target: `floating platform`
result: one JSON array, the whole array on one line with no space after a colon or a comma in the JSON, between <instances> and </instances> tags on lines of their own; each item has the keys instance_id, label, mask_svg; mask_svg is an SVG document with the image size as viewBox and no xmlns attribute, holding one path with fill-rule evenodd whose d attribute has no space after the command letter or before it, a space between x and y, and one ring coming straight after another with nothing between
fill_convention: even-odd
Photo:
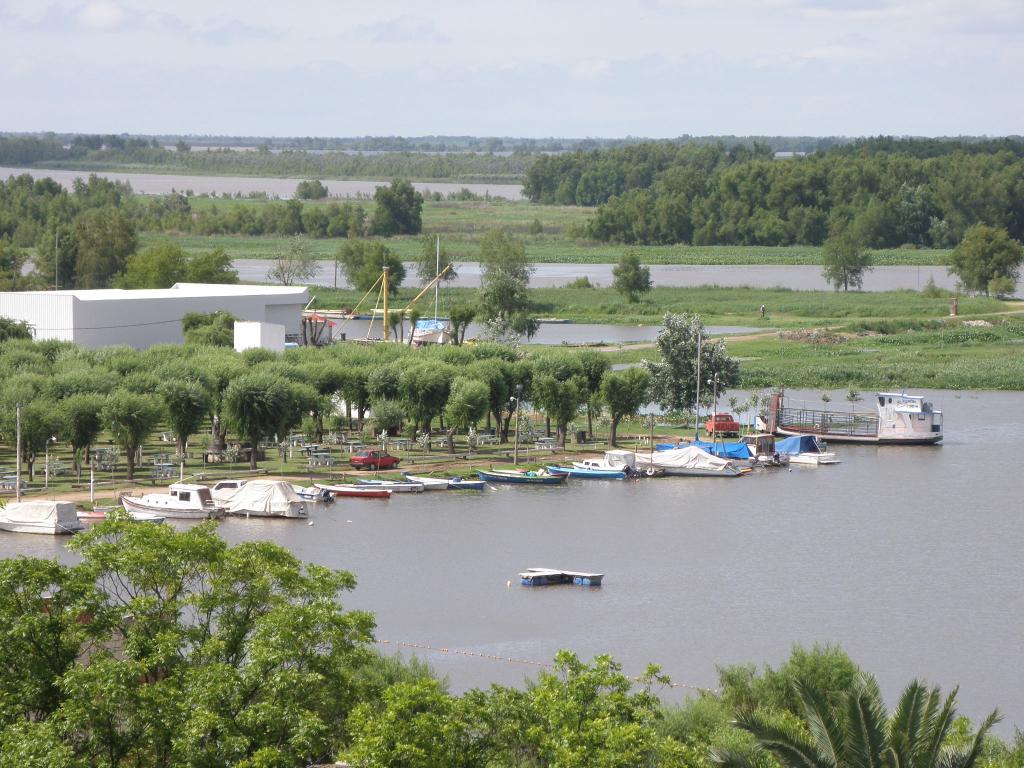
<instances>
[{"instance_id":1,"label":"floating platform","mask_svg":"<svg viewBox=\"0 0 1024 768\"><path fill-rule=\"evenodd\" d=\"M560 584L571 584L583 586L600 586L604 575L600 573L591 573L542 568L531 568L519 574L523 586L542 586Z\"/></svg>"}]
</instances>

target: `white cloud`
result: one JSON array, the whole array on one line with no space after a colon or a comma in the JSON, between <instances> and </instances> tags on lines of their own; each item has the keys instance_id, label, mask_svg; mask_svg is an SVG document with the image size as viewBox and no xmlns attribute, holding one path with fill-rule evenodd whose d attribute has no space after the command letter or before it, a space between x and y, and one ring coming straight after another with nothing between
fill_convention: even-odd
<instances>
[{"instance_id":1,"label":"white cloud","mask_svg":"<svg viewBox=\"0 0 1024 768\"><path fill-rule=\"evenodd\" d=\"M572 67L572 71L575 76L583 78L592 78L607 75L610 69L610 63L607 59L595 58L576 62Z\"/></svg>"},{"instance_id":2,"label":"white cloud","mask_svg":"<svg viewBox=\"0 0 1024 768\"><path fill-rule=\"evenodd\" d=\"M125 11L120 7L112 2L91 2L82 7L78 14L78 19L84 26L95 29L111 29L120 25L125 18Z\"/></svg>"}]
</instances>

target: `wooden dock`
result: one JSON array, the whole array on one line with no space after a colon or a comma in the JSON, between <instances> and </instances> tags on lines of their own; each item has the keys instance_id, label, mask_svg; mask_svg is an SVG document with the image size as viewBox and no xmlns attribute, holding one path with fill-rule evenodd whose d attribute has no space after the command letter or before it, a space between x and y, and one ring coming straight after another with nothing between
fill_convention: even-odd
<instances>
[{"instance_id":1,"label":"wooden dock","mask_svg":"<svg viewBox=\"0 0 1024 768\"><path fill-rule=\"evenodd\" d=\"M572 584L582 586L600 586L604 574L570 571L566 570L543 568L530 568L520 574L521 584L527 586L542 586L560 584Z\"/></svg>"}]
</instances>

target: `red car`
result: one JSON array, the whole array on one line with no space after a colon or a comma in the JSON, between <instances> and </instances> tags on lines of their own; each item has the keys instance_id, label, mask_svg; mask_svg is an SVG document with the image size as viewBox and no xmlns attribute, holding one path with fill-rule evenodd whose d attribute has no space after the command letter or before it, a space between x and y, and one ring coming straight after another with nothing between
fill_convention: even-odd
<instances>
[{"instance_id":1,"label":"red car","mask_svg":"<svg viewBox=\"0 0 1024 768\"><path fill-rule=\"evenodd\" d=\"M731 414L725 413L719 413L708 419L705 425L705 431L709 434L714 433L720 435L738 435L740 431L741 426Z\"/></svg>"},{"instance_id":2,"label":"red car","mask_svg":"<svg viewBox=\"0 0 1024 768\"><path fill-rule=\"evenodd\" d=\"M400 459L389 454L385 451L369 449L367 450L360 450L351 457L349 462L352 467L356 469L387 469L399 465Z\"/></svg>"}]
</instances>

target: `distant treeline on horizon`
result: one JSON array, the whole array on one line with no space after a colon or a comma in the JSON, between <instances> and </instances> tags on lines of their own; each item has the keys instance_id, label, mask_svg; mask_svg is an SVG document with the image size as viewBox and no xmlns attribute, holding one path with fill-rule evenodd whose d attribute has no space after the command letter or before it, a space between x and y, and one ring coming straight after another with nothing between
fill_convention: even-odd
<instances>
[{"instance_id":1,"label":"distant treeline on horizon","mask_svg":"<svg viewBox=\"0 0 1024 768\"><path fill-rule=\"evenodd\" d=\"M760 144L782 153L810 153L865 141L885 138L896 141L922 139L941 142L984 143L1003 138L1020 141L1022 136L998 137L976 136L936 137L900 136L874 137L841 136L697 135L683 134L675 138L625 137L547 137L537 138L506 136L494 137L429 135L424 136L283 137L192 134L91 134L67 132L0 132L0 139L32 139L49 144L58 144L62 148L117 149L147 147L153 148L176 147L195 149L225 148L287 150L395 152L514 152L537 153L584 151L622 147L650 143L681 145L689 144L704 145L721 143L727 148Z\"/></svg>"}]
</instances>

